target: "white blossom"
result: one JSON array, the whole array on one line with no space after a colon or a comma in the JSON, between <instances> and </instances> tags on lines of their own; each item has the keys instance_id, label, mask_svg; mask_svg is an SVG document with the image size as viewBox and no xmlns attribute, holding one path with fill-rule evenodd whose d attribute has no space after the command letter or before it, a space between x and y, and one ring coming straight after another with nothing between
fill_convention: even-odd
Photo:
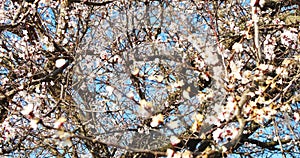
<instances>
[{"instance_id":1,"label":"white blossom","mask_svg":"<svg viewBox=\"0 0 300 158\"><path fill-rule=\"evenodd\" d=\"M217 128L213 133L213 139L217 142L219 142L221 139L223 131L221 128Z\"/></svg>"},{"instance_id":2,"label":"white blossom","mask_svg":"<svg viewBox=\"0 0 300 158\"><path fill-rule=\"evenodd\" d=\"M161 114L159 114L152 117L152 122L150 123L151 127L156 127L164 121L164 116Z\"/></svg>"},{"instance_id":3,"label":"white blossom","mask_svg":"<svg viewBox=\"0 0 300 158\"><path fill-rule=\"evenodd\" d=\"M294 112L293 119L294 117L295 122L299 122L300 118L300 116L298 112Z\"/></svg>"},{"instance_id":4,"label":"white blossom","mask_svg":"<svg viewBox=\"0 0 300 158\"><path fill-rule=\"evenodd\" d=\"M110 86L106 86L106 90L108 94L108 95L112 95L113 91L114 91L114 87Z\"/></svg>"},{"instance_id":5,"label":"white blossom","mask_svg":"<svg viewBox=\"0 0 300 158\"><path fill-rule=\"evenodd\" d=\"M60 67L64 66L67 61L65 59L61 58L62 59L57 59L55 62L56 69L57 68L61 68Z\"/></svg>"},{"instance_id":6,"label":"white blossom","mask_svg":"<svg viewBox=\"0 0 300 158\"><path fill-rule=\"evenodd\" d=\"M67 119L63 117L59 118L59 119L55 121L54 126L54 128L58 129L59 128L60 128Z\"/></svg>"},{"instance_id":7,"label":"white blossom","mask_svg":"<svg viewBox=\"0 0 300 158\"><path fill-rule=\"evenodd\" d=\"M235 43L232 47L233 51L234 49L236 53L237 51L238 53L243 51L244 49L243 50L243 45L239 43Z\"/></svg>"},{"instance_id":8,"label":"white blossom","mask_svg":"<svg viewBox=\"0 0 300 158\"><path fill-rule=\"evenodd\" d=\"M176 145L180 143L181 141L179 138L175 136L171 136L170 139L170 141L172 145Z\"/></svg>"},{"instance_id":9,"label":"white blossom","mask_svg":"<svg viewBox=\"0 0 300 158\"><path fill-rule=\"evenodd\" d=\"M30 104L28 105L22 108L24 109L20 112L25 116L26 116L30 114L33 110L34 106L33 104Z\"/></svg>"},{"instance_id":10,"label":"white blossom","mask_svg":"<svg viewBox=\"0 0 300 158\"><path fill-rule=\"evenodd\" d=\"M35 131L36 130L38 126L38 122L41 120L37 118L33 118L35 119L31 119L30 123L31 129L32 127Z\"/></svg>"}]
</instances>

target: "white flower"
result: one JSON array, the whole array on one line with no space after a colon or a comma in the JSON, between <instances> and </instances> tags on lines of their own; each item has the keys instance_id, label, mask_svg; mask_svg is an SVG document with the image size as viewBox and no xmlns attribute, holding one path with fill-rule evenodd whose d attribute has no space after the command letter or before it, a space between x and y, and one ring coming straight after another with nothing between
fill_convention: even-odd
<instances>
[{"instance_id":1,"label":"white flower","mask_svg":"<svg viewBox=\"0 0 300 158\"><path fill-rule=\"evenodd\" d=\"M250 5L253 7L257 5L260 5L260 7L263 7L264 3L265 5L265 0L258 0L260 1L255 0L251 0ZM257 2L258 2L258 3L257 4Z\"/></svg>"},{"instance_id":2,"label":"white flower","mask_svg":"<svg viewBox=\"0 0 300 158\"><path fill-rule=\"evenodd\" d=\"M42 42L47 43L49 42L49 38L47 36L43 36L45 37L42 39Z\"/></svg>"},{"instance_id":3,"label":"white flower","mask_svg":"<svg viewBox=\"0 0 300 158\"><path fill-rule=\"evenodd\" d=\"M152 75L148 77L148 79L153 81L156 80L156 77Z\"/></svg>"},{"instance_id":4,"label":"white flower","mask_svg":"<svg viewBox=\"0 0 300 158\"><path fill-rule=\"evenodd\" d=\"M68 138L66 139L62 141L61 140L59 145L63 147L67 146L71 147L69 146L72 146L72 143L70 138Z\"/></svg>"},{"instance_id":5,"label":"white flower","mask_svg":"<svg viewBox=\"0 0 300 158\"><path fill-rule=\"evenodd\" d=\"M57 59L55 63L55 66L58 68L63 67L61 66L65 65L66 62L68 62L64 59Z\"/></svg>"},{"instance_id":6,"label":"white flower","mask_svg":"<svg viewBox=\"0 0 300 158\"><path fill-rule=\"evenodd\" d=\"M161 114L159 114L152 117L152 122L150 123L151 127L156 127L164 121L164 116Z\"/></svg>"},{"instance_id":7,"label":"white flower","mask_svg":"<svg viewBox=\"0 0 300 158\"><path fill-rule=\"evenodd\" d=\"M203 60L204 58L205 63L209 64L214 65L219 62L219 59L218 59L216 54L208 50L210 50L215 49L210 47L209 47L205 49L208 51L206 51L202 54Z\"/></svg>"},{"instance_id":8,"label":"white flower","mask_svg":"<svg viewBox=\"0 0 300 158\"><path fill-rule=\"evenodd\" d=\"M151 112L153 110L153 106L151 102L148 102L144 99L143 99L139 101L140 106L139 107L138 112L141 116L146 117L150 117L152 115Z\"/></svg>"},{"instance_id":9,"label":"white flower","mask_svg":"<svg viewBox=\"0 0 300 158\"><path fill-rule=\"evenodd\" d=\"M182 158L192 158L193 156L191 151L187 150L185 150L182 154Z\"/></svg>"},{"instance_id":10,"label":"white flower","mask_svg":"<svg viewBox=\"0 0 300 158\"><path fill-rule=\"evenodd\" d=\"M241 68L237 66L234 62L230 62L230 65L231 73L235 78L239 80L242 79L241 75L240 74L240 70Z\"/></svg>"},{"instance_id":11,"label":"white flower","mask_svg":"<svg viewBox=\"0 0 300 158\"><path fill-rule=\"evenodd\" d=\"M273 141L278 141L279 140L278 136L274 136L273 139Z\"/></svg>"},{"instance_id":12,"label":"white flower","mask_svg":"<svg viewBox=\"0 0 300 158\"><path fill-rule=\"evenodd\" d=\"M185 90L183 92L183 97L186 99L190 99L189 92Z\"/></svg>"},{"instance_id":13,"label":"white flower","mask_svg":"<svg viewBox=\"0 0 300 158\"><path fill-rule=\"evenodd\" d=\"M222 152L226 152L228 149L224 146L221 147L222 151Z\"/></svg>"},{"instance_id":14,"label":"white flower","mask_svg":"<svg viewBox=\"0 0 300 158\"><path fill-rule=\"evenodd\" d=\"M291 136L289 135L285 135L284 139L287 140L291 139Z\"/></svg>"},{"instance_id":15,"label":"white flower","mask_svg":"<svg viewBox=\"0 0 300 158\"><path fill-rule=\"evenodd\" d=\"M166 153L167 157L168 158L172 158L174 153L174 150L170 149L167 149Z\"/></svg>"},{"instance_id":16,"label":"white flower","mask_svg":"<svg viewBox=\"0 0 300 158\"><path fill-rule=\"evenodd\" d=\"M37 118L33 118L35 119L31 119L30 124L31 127L35 130L36 130L38 126L38 122L41 120Z\"/></svg>"},{"instance_id":17,"label":"white flower","mask_svg":"<svg viewBox=\"0 0 300 158\"><path fill-rule=\"evenodd\" d=\"M265 3L265 0L259 0L259 3L260 7L263 7Z\"/></svg>"},{"instance_id":18,"label":"white flower","mask_svg":"<svg viewBox=\"0 0 300 158\"><path fill-rule=\"evenodd\" d=\"M177 151L174 155L173 158L181 158L182 155L183 154Z\"/></svg>"},{"instance_id":19,"label":"white flower","mask_svg":"<svg viewBox=\"0 0 300 158\"><path fill-rule=\"evenodd\" d=\"M134 93L131 91L127 93L126 96L131 99L135 98L134 97Z\"/></svg>"},{"instance_id":20,"label":"white flower","mask_svg":"<svg viewBox=\"0 0 300 158\"><path fill-rule=\"evenodd\" d=\"M284 31L281 35L281 42L283 45L290 46L295 43L297 42L298 38L298 37L297 33L293 31L293 28L290 32L290 30L284 30Z\"/></svg>"},{"instance_id":21,"label":"white flower","mask_svg":"<svg viewBox=\"0 0 300 158\"><path fill-rule=\"evenodd\" d=\"M28 31L26 30L24 30L22 31L24 35L27 35L28 33Z\"/></svg>"},{"instance_id":22,"label":"white flower","mask_svg":"<svg viewBox=\"0 0 300 158\"><path fill-rule=\"evenodd\" d=\"M50 3L50 0L42 0L39 2L44 3L47 7Z\"/></svg>"},{"instance_id":23,"label":"white flower","mask_svg":"<svg viewBox=\"0 0 300 158\"><path fill-rule=\"evenodd\" d=\"M223 109L227 111L220 113L219 112L218 118L220 121L229 120L231 116L231 111L227 110L229 109ZM218 127L220 125L219 123Z\"/></svg>"},{"instance_id":24,"label":"white flower","mask_svg":"<svg viewBox=\"0 0 300 158\"><path fill-rule=\"evenodd\" d=\"M71 138L71 134L67 132L61 131L57 131L55 135L53 136L56 137L57 137L61 140L57 142L59 146L63 147L68 146L72 146Z\"/></svg>"},{"instance_id":25,"label":"white flower","mask_svg":"<svg viewBox=\"0 0 300 158\"><path fill-rule=\"evenodd\" d=\"M283 78L288 78L289 76L287 75L289 75L287 70L285 68L281 74Z\"/></svg>"},{"instance_id":26,"label":"white flower","mask_svg":"<svg viewBox=\"0 0 300 158\"><path fill-rule=\"evenodd\" d=\"M156 78L157 82L162 82L164 78L162 75L157 75Z\"/></svg>"},{"instance_id":27,"label":"white flower","mask_svg":"<svg viewBox=\"0 0 300 158\"><path fill-rule=\"evenodd\" d=\"M139 70L139 69L135 67L131 72L131 74L136 76L137 74L138 76Z\"/></svg>"},{"instance_id":28,"label":"white flower","mask_svg":"<svg viewBox=\"0 0 300 158\"><path fill-rule=\"evenodd\" d=\"M300 120L300 116L298 112L295 112L293 117L296 123L297 122Z\"/></svg>"},{"instance_id":29,"label":"white flower","mask_svg":"<svg viewBox=\"0 0 300 158\"><path fill-rule=\"evenodd\" d=\"M50 83L51 86L54 86L55 83L52 81Z\"/></svg>"},{"instance_id":30,"label":"white flower","mask_svg":"<svg viewBox=\"0 0 300 158\"><path fill-rule=\"evenodd\" d=\"M250 82L250 80L244 77L243 77L241 82L242 84L246 84Z\"/></svg>"},{"instance_id":31,"label":"white flower","mask_svg":"<svg viewBox=\"0 0 300 158\"><path fill-rule=\"evenodd\" d=\"M210 124L217 125L215 126L220 126L221 124L221 123L218 117L221 117L221 115L217 117L212 115L208 115L210 116L207 116L205 122L209 123ZM220 111L217 112L220 114L222 114L222 112ZM218 109L223 109L221 108L220 108Z\"/></svg>"},{"instance_id":32,"label":"white flower","mask_svg":"<svg viewBox=\"0 0 300 158\"><path fill-rule=\"evenodd\" d=\"M233 139L238 135L239 129L238 128L234 128L232 129L228 129L226 130L228 134L228 137L232 139Z\"/></svg>"},{"instance_id":33,"label":"white flower","mask_svg":"<svg viewBox=\"0 0 300 158\"><path fill-rule=\"evenodd\" d=\"M5 77L1 79L2 85L6 85L4 84L8 83L9 79L6 77Z\"/></svg>"},{"instance_id":34,"label":"white flower","mask_svg":"<svg viewBox=\"0 0 300 158\"><path fill-rule=\"evenodd\" d=\"M143 99L139 101L140 106L142 107L146 107L147 105L147 101L144 99Z\"/></svg>"},{"instance_id":35,"label":"white flower","mask_svg":"<svg viewBox=\"0 0 300 158\"><path fill-rule=\"evenodd\" d=\"M232 47L233 50L234 48L235 52L242 52L243 51L243 47L242 44L238 43L235 43Z\"/></svg>"},{"instance_id":36,"label":"white flower","mask_svg":"<svg viewBox=\"0 0 300 158\"><path fill-rule=\"evenodd\" d=\"M112 95L112 94L114 90L115 89L111 86L106 86L106 90L108 94L108 95Z\"/></svg>"},{"instance_id":37,"label":"white flower","mask_svg":"<svg viewBox=\"0 0 300 158\"><path fill-rule=\"evenodd\" d=\"M197 121L202 122L204 119L204 115L203 115L199 113L195 114L194 117L195 121Z\"/></svg>"},{"instance_id":38,"label":"white flower","mask_svg":"<svg viewBox=\"0 0 300 158\"><path fill-rule=\"evenodd\" d=\"M202 73L201 78L206 79L204 80L209 81L210 79L208 74L204 73Z\"/></svg>"},{"instance_id":39,"label":"white flower","mask_svg":"<svg viewBox=\"0 0 300 158\"><path fill-rule=\"evenodd\" d=\"M171 136L170 139L170 141L173 146L178 144L182 141L177 137L175 136Z\"/></svg>"},{"instance_id":40,"label":"white flower","mask_svg":"<svg viewBox=\"0 0 300 158\"><path fill-rule=\"evenodd\" d=\"M264 71L268 69L269 65L264 64L261 64L257 67L261 70Z\"/></svg>"},{"instance_id":41,"label":"white flower","mask_svg":"<svg viewBox=\"0 0 300 158\"><path fill-rule=\"evenodd\" d=\"M181 80L173 84L173 87L178 88L183 86L184 84L185 83Z\"/></svg>"},{"instance_id":42,"label":"white flower","mask_svg":"<svg viewBox=\"0 0 300 158\"><path fill-rule=\"evenodd\" d=\"M177 121L172 121L168 123L167 122L167 127L171 129L175 129L179 127L179 122Z\"/></svg>"},{"instance_id":43,"label":"white flower","mask_svg":"<svg viewBox=\"0 0 300 158\"><path fill-rule=\"evenodd\" d=\"M54 126L54 128L58 129L59 128L60 128L67 119L63 117L59 118L59 119L55 121Z\"/></svg>"},{"instance_id":44,"label":"white flower","mask_svg":"<svg viewBox=\"0 0 300 158\"><path fill-rule=\"evenodd\" d=\"M62 42L63 45L67 44L68 42L67 38L64 38L64 40Z\"/></svg>"},{"instance_id":45,"label":"white flower","mask_svg":"<svg viewBox=\"0 0 300 158\"><path fill-rule=\"evenodd\" d=\"M247 95L251 97L254 97L255 95L255 93L253 92L248 92Z\"/></svg>"},{"instance_id":46,"label":"white flower","mask_svg":"<svg viewBox=\"0 0 300 158\"><path fill-rule=\"evenodd\" d=\"M33 104L28 104L30 105L25 106L21 112L22 114L26 116L30 115L30 114L33 110Z\"/></svg>"},{"instance_id":47,"label":"white flower","mask_svg":"<svg viewBox=\"0 0 300 158\"><path fill-rule=\"evenodd\" d=\"M223 130L221 128L217 128L213 133L213 138L217 143L219 141L221 136L222 136Z\"/></svg>"}]
</instances>

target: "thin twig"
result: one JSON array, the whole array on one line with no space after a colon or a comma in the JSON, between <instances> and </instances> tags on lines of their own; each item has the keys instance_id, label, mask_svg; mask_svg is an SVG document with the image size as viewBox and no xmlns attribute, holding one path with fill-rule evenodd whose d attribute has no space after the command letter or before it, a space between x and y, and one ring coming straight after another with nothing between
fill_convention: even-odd
<instances>
[{"instance_id":1,"label":"thin twig","mask_svg":"<svg viewBox=\"0 0 300 158\"><path fill-rule=\"evenodd\" d=\"M285 156L281 141L279 135L278 131L278 127L276 122L274 119L273 123L274 123L275 132L277 139L278 142L280 146L280 149L282 153L283 158L286 158L286 156Z\"/></svg>"}]
</instances>

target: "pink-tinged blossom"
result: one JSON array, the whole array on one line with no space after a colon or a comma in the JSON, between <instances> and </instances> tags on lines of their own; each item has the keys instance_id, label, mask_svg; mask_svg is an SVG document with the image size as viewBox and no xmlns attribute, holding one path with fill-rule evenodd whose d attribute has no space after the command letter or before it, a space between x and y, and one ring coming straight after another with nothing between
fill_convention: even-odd
<instances>
[{"instance_id":1,"label":"pink-tinged blossom","mask_svg":"<svg viewBox=\"0 0 300 158\"><path fill-rule=\"evenodd\" d=\"M221 128L217 128L213 133L213 139L217 142L221 141L222 137L223 130Z\"/></svg>"},{"instance_id":2,"label":"pink-tinged blossom","mask_svg":"<svg viewBox=\"0 0 300 158\"><path fill-rule=\"evenodd\" d=\"M3 77L5 78L1 79L1 84L4 85L9 82L9 79L7 77Z\"/></svg>"},{"instance_id":3,"label":"pink-tinged blossom","mask_svg":"<svg viewBox=\"0 0 300 158\"><path fill-rule=\"evenodd\" d=\"M33 111L34 105L32 104L28 104L27 106L23 107L23 110L21 112L23 115L29 118L32 118L33 116Z\"/></svg>"},{"instance_id":4,"label":"pink-tinged blossom","mask_svg":"<svg viewBox=\"0 0 300 158\"><path fill-rule=\"evenodd\" d=\"M33 119L31 119L30 123L30 127L34 129L35 130L38 128L38 124L40 120L41 119L35 118Z\"/></svg>"},{"instance_id":5,"label":"pink-tinged blossom","mask_svg":"<svg viewBox=\"0 0 300 158\"><path fill-rule=\"evenodd\" d=\"M222 114L218 116L211 115L207 116L205 122L213 125L220 126L221 124L221 122L219 118L217 117L221 117L224 115Z\"/></svg>"},{"instance_id":6,"label":"pink-tinged blossom","mask_svg":"<svg viewBox=\"0 0 300 158\"><path fill-rule=\"evenodd\" d=\"M281 43L286 46L291 47L296 47L296 45L298 38L297 30L293 29L287 30L285 29L283 33L281 35Z\"/></svg>"},{"instance_id":7,"label":"pink-tinged blossom","mask_svg":"<svg viewBox=\"0 0 300 158\"><path fill-rule=\"evenodd\" d=\"M170 139L170 143L174 146L180 143L181 141L178 137L174 136L171 136Z\"/></svg>"},{"instance_id":8,"label":"pink-tinged blossom","mask_svg":"<svg viewBox=\"0 0 300 158\"><path fill-rule=\"evenodd\" d=\"M266 40L264 42L264 52L266 56L266 59L271 60L273 60L275 58L275 54L274 51L277 44L276 42L276 38L275 37L271 37L271 35L267 35Z\"/></svg>"},{"instance_id":9,"label":"pink-tinged blossom","mask_svg":"<svg viewBox=\"0 0 300 158\"><path fill-rule=\"evenodd\" d=\"M298 112L294 112L293 119L296 121L294 122L299 122L300 118L300 116Z\"/></svg>"},{"instance_id":10,"label":"pink-tinged blossom","mask_svg":"<svg viewBox=\"0 0 300 158\"><path fill-rule=\"evenodd\" d=\"M286 23L282 21L278 18L275 19L271 22L276 25L282 25Z\"/></svg>"},{"instance_id":11,"label":"pink-tinged blossom","mask_svg":"<svg viewBox=\"0 0 300 158\"><path fill-rule=\"evenodd\" d=\"M166 152L167 158L172 158L175 152L173 151L175 150L169 149L168 148Z\"/></svg>"},{"instance_id":12,"label":"pink-tinged blossom","mask_svg":"<svg viewBox=\"0 0 300 158\"><path fill-rule=\"evenodd\" d=\"M8 120L10 119L6 119L5 121L4 119L4 123L3 121L1 125L0 123L0 127L2 131L2 136L1 136L4 140L8 141L12 138L15 137L16 133L16 131L17 129L11 126Z\"/></svg>"},{"instance_id":13,"label":"pink-tinged blossom","mask_svg":"<svg viewBox=\"0 0 300 158\"><path fill-rule=\"evenodd\" d=\"M225 137L227 138L234 139L238 134L239 129L237 128L230 128L226 129Z\"/></svg>"},{"instance_id":14,"label":"pink-tinged blossom","mask_svg":"<svg viewBox=\"0 0 300 158\"><path fill-rule=\"evenodd\" d=\"M54 126L54 128L58 129L61 128L64 123L67 119L63 117L59 118L59 119L55 121Z\"/></svg>"},{"instance_id":15,"label":"pink-tinged blossom","mask_svg":"<svg viewBox=\"0 0 300 158\"><path fill-rule=\"evenodd\" d=\"M250 5L253 7L258 6L263 7L264 3L265 5L265 0L251 0Z\"/></svg>"},{"instance_id":16,"label":"pink-tinged blossom","mask_svg":"<svg viewBox=\"0 0 300 158\"><path fill-rule=\"evenodd\" d=\"M263 108L264 114L264 119L269 120L271 117L272 116L276 114L277 112L277 111L269 107L265 107Z\"/></svg>"},{"instance_id":17,"label":"pink-tinged blossom","mask_svg":"<svg viewBox=\"0 0 300 158\"><path fill-rule=\"evenodd\" d=\"M126 95L129 99L133 99L134 97L134 93L131 91L126 94Z\"/></svg>"},{"instance_id":18,"label":"pink-tinged blossom","mask_svg":"<svg viewBox=\"0 0 300 158\"><path fill-rule=\"evenodd\" d=\"M225 111L223 112L218 114L218 120L222 121L226 121L230 119L232 115L231 114L229 111ZM222 124L217 124L217 126L220 126Z\"/></svg>"},{"instance_id":19,"label":"pink-tinged blossom","mask_svg":"<svg viewBox=\"0 0 300 158\"><path fill-rule=\"evenodd\" d=\"M253 20L250 20L246 22L246 26L248 27L252 27L254 23Z\"/></svg>"}]
</instances>

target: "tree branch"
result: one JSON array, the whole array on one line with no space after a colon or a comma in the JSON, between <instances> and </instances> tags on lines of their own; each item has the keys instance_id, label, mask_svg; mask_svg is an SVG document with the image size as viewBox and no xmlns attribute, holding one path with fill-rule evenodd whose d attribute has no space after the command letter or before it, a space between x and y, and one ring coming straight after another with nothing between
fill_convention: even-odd
<instances>
[{"instance_id":1,"label":"tree branch","mask_svg":"<svg viewBox=\"0 0 300 158\"><path fill-rule=\"evenodd\" d=\"M262 148L266 148L270 150L278 150L278 149L274 147L277 145L279 145L279 141L275 141L267 142L263 142L258 140L252 139L245 139L245 142L248 142L252 144L255 144L261 147ZM286 144L292 141L291 139L284 139L280 140L280 141L282 144Z\"/></svg>"},{"instance_id":2,"label":"tree branch","mask_svg":"<svg viewBox=\"0 0 300 158\"><path fill-rule=\"evenodd\" d=\"M81 3L92 6L104 6L113 2L114 1L99 2L101 3L97 2L91 2L84 0L69 0L70 3Z\"/></svg>"}]
</instances>

